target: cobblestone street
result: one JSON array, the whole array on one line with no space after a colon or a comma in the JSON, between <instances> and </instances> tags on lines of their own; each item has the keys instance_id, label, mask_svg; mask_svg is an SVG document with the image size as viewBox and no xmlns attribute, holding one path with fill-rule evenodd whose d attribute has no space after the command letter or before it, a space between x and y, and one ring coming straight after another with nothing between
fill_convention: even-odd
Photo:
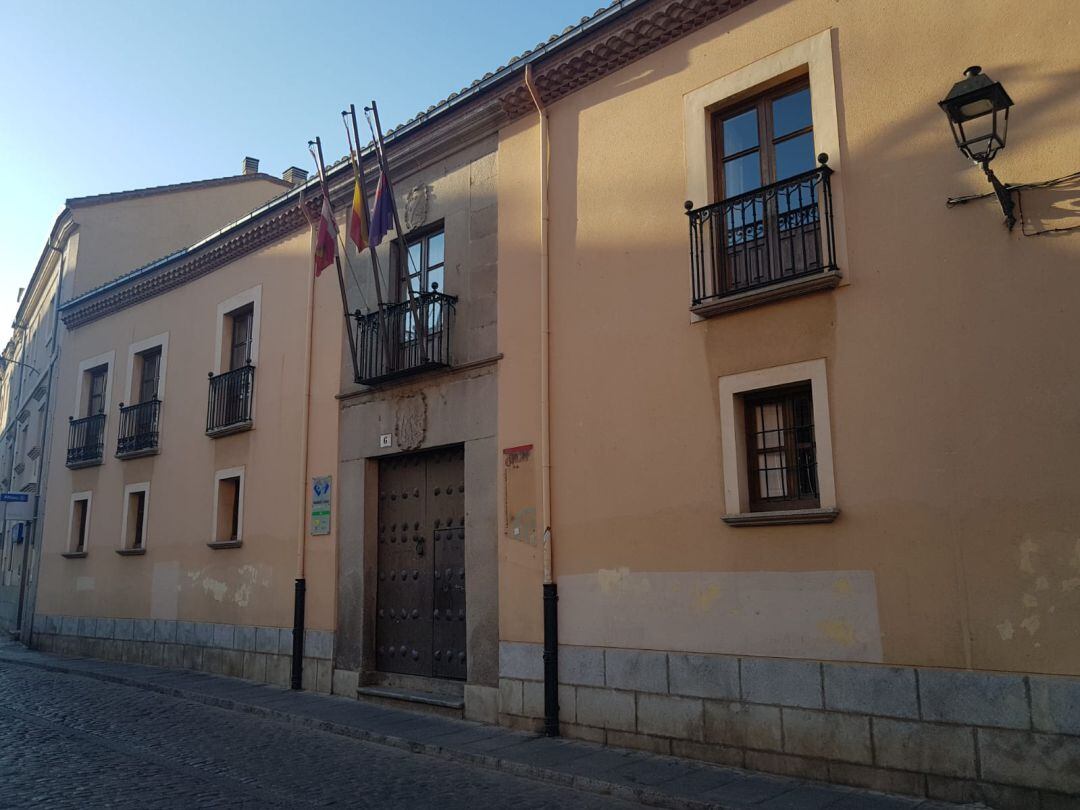
<instances>
[{"instance_id":1,"label":"cobblestone street","mask_svg":"<svg viewBox=\"0 0 1080 810\"><path fill-rule=\"evenodd\" d=\"M0 663L0 807L86 808L91 807L295 807L335 805L355 807L630 808L638 805L311 730L299 729L265 719L111 683Z\"/></svg>"}]
</instances>

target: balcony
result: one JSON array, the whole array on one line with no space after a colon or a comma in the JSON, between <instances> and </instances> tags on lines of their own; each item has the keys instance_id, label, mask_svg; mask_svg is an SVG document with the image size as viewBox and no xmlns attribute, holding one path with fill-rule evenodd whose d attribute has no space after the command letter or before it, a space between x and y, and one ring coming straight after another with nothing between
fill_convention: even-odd
<instances>
[{"instance_id":1,"label":"balcony","mask_svg":"<svg viewBox=\"0 0 1080 810\"><path fill-rule=\"evenodd\" d=\"M104 442L104 432L106 415L103 413L79 419L69 418L69 436L66 466L74 469L102 464Z\"/></svg>"},{"instance_id":2,"label":"balcony","mask_svg":"<svg viewBox=\"0 0 1080 810\"><path fill-rule=\"evenodd\" d=\"M125 406L121 403L116 458L127 459L158 453L159 448L159 425L161 401L155 398L146 402Z\"/></svg>"},{"instance_id":3,"label":"balcony","mask_svg":"<svg viewBox=\"0 0 1080 810\"><path fill-rule=\"evenodd\" d=\"M406 302L385 306L379 311L355 316L357 324L357 357L361 384L371 385L437 368L449 367L451 363L451 339L457 298L434 290L417 295L413 303Z\"/></svg>"},{"instance_id":4,"label":"balcony","mask_svg":"<svg viewBox=\"0 0 1080 810\"><path fill-rule=\"evenodd\" d=\"M834 227L830 178L832 171L823 161L818 168L696 210L688 201L692 286L692 312L705 317L823 288L835 287L841 278L835 263Z\"/></svg>"},{"instance_id":5,"label":"balcony","mask_svg":"<svg viewBox=\"0 0 1080 810\"><path fill-rule=\"evenodd\" d=\"M250 364L218 375L209 374L208 410L207 415L206 434L214 438L250 429L252 425L252 413L255 367Z\"/></svg>"}]
</instances>

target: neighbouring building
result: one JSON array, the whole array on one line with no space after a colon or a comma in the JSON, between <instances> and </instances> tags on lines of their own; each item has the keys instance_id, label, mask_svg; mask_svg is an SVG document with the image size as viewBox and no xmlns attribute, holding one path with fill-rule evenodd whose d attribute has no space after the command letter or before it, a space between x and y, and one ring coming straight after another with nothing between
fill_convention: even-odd
<instances>
[{"instance_id":1,"label":"neighbouring building","mask_svg":"<svg viewBox=\"0 0 1080 810\"><path fill-rule=\"evenodd\" d=\"M386 146L403 227L378 247L378 269L350 246L343 256L344 318L333 268L311 286L311 218L321 192L313 179L194 245L104 285L62 295L61 318L81 349L61 356L55 424L84 415L96 368L109 365L105 447L144 457L83 467L79 442L54 442L35 643L46 648L204 669L288 684L295 579L306 582L305 687L366 699L427 706L472 718L711 761L909 794L1022 808L1062 806L1080 791L1080 535L1070 463L1080 444L1071 404L1080 394L1073 301L1080 292L1077 198L1077 58L1064 0L1046 2L1008 25L983 4L914 2L893 8L825 0L634 0L603 9L388 133ZM1019 219L1009 231L982 172L957 152L938 102L979 61L1016 101L1008 147L993 162ZM146 402L147 354L168 329L169 390L160 397L160 446L124 450L122 402ZM353 173L347 160L328 168L332 204L344 229ZM305 301L315 291L309 367ZM558 664L546 607L557 606ZM368 189L378 177L368 150Z\"/></svg>"},{"instance_id":2,"label":"neighbouring building","mask_svg":"<svg viewBox=\"0 0 1080 810\"><path fill-rule=\"evenodd\" d=\"M119 269L139 266L185 246L291 186L287 182L258 172L258 161L248 157L240 176L68 199L57 217L19 305L11 336L0 361L0 395L3 399L3 433L0 444L0 490L8 493L0 507L0 630L29 636L42 530L51 448L54 443L53 419L58 415L56 398L61 349L68 335L59 322L58 303L113 280ZM81 401L86 413L62 413L60 446L65 444L69 428L65 417L94 416L106 404L100 384ZM67 342L67 358L80 352L78 341ZM61 382L61 396L75 390ZM23 494L26 501L13 500Z\"/></svg>"}]
</instances>

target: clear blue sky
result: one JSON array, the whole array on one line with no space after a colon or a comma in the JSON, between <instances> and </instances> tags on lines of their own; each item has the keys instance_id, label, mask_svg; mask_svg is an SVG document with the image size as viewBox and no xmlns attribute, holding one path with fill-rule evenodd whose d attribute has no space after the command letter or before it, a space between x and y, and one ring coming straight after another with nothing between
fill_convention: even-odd
<instances>
[{"instance_id":1,"label":"clear blue sky","mask_svg":"<svg viewBox=\"0 0 1080 810\"><path fill-rule=\"evenodd\" d=\"M0 79L0 342L8 338L18 288L26 284L65 198L237 174L245 155L260 158L262 170L278 175L291 164L311 170L306 141L321 135L328 162L346 152L340 110L376 98L385 127L398 124L596 10L606 0L396 0L388 3L371 0L63 0L0 0L0 31L4 31L4 67Z\"/></svg>"}]
</instances>

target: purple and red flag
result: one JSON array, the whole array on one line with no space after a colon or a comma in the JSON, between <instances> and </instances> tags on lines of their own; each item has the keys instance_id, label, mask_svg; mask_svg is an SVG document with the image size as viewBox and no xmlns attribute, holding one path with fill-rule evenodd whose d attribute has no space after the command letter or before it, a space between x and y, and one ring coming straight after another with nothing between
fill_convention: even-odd
<instances>
[{"instance_id":1,"label":"purple and red flag","mask_svg":"<svg viewBox=\"0 0 1080 810\"><path fill-rule=\"evenodd\" d=\"M369 232L369 241L372 246L378 246L393 225L393 218L391 190L385 173L381 173L379 183L377 187Z\"/></svg>"}]
</instances>

